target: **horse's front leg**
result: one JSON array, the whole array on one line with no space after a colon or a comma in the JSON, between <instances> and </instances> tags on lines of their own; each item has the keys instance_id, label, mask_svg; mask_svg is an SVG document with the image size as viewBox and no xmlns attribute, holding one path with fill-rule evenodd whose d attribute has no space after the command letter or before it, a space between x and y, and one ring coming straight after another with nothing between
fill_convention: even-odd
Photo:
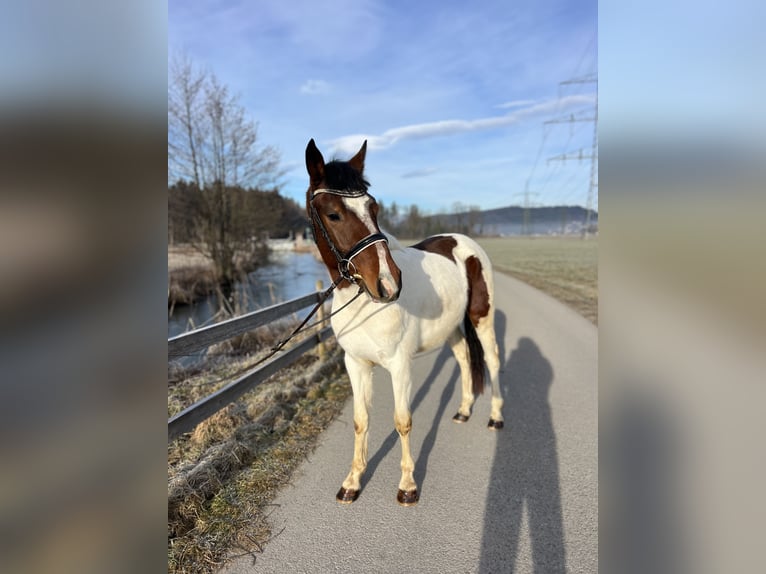
<instances>
[{"instance_id":1,"label":"horse's front leg","mask_svg":"<svg viewBox=\"0 0 766 574\"><path fill-rule=\"evenodd\" d=\"M336 496L338 502L351 503L359 497L361 477L367 466L368 423L369 419L368 414L372 396L372 364L355 358L346 352L345 357L345 363L352 387L354 406L354 427L355 433L354 452L351 469Z\"/></svg>"},{"instance_id":2,"label":"horse's front leg","mask_svg":"<svg viewBox=\"0 0 766 574\"><path fill-rule=\"evenodd\" d=\"M410 443L410 433L412 426L412 421L410 407L411 383L410 360L408 357L403 363L391 369L395 407L394 420L396 429L399 435L402 449L401 467L402 473L396 500L403 506L408 506L416 504L420 498L414 478L414 463L411 452Z\"/></svg>"}]
</instances>

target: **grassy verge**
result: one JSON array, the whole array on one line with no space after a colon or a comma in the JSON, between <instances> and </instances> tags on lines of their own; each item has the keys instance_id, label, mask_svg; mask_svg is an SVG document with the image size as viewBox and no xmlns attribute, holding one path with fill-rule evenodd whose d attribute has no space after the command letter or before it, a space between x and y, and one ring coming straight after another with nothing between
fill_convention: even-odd
<instances>
[{"instance_id":1,"label":"grassy verge","mask_svg":"<svg viewBox=\"0 0 766 574\"><path fill-rule=\"evenodd\" d=\"M206 573L214 571L229 557L239 554L257 554L268 540L279 533L271 532L267 519L274 495L288 482L293 471L312 451L320 434L340 412L350 394L350 387L342 365L340 350L331 344L324 362L309 353L291 367L284 370L198 426L193 432L183 436L168 445L168 571L175 573ZM229 358L220 369L208 369L196 374L170 373L168 411L169 416L227 383L257 359L257 355L249 358Z\"/></svg>"},{"instance_id":2,"label":"grassy verge","mask_svg":"<svg viewBox=\"0 0 766 574\"><path fill-rule=\"evenodd\" d=\"M505 238L478 238L478 242L487 252L496 270L509 274L550 295L571 307L595 324L598 320L598 244L596 238L583 239L564 237L542 237L526 238L509 237Z\"/></svg>"}]
</instances>

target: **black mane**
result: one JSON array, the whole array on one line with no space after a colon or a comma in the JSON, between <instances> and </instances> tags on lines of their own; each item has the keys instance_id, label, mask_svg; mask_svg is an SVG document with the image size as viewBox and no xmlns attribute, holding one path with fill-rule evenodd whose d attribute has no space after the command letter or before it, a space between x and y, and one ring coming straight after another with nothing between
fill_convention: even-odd
<instances>
[{"instance_id":1,"label":"black mane","mask_svg":"<svg viewBox=\"0 0 766 574\"><path fill-rule=\"evenodd\" d=\"M337 160L333 160L325 165L325 183L328 188L343 191L367 191L370 185L360 172L353 168L348 162Z\"/></svg>"}]
</instances>

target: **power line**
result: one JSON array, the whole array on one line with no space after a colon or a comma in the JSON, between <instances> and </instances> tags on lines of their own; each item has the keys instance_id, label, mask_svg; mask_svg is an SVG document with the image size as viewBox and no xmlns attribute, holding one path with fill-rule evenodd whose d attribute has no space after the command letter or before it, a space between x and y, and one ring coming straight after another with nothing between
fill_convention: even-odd
<instances>
[{"instance_id":1,"label":"power line","mask_svg":"<svg viewBox=\"0 0 766 574\"><path fill-rule=\"evenodd\" d=\"M588 196L587 205L585 234L590 233L591 214L592 210L594 193L597 188L596 174L597 170L596 166L597 162L598 132L598 94L596 94L596 101L594 107L594 125L591 157L592 155Z\"/></svg>"},{"instance_id":2,"label":"power line","mask_svg":"<svg viewBox=\"0 0 766 574\"><path fill-rule=\"evenodd\" d=\"M596 90L593 117L578 117L573 114L567 117L550 120L545 123L554 124L584 122L593 122L594 127L590 154L584 152L582 148L576 154L566 153L548 158L548 164L552 161L560 161L564 162L576 159L580 161L587 159L591 160L590 174L586 210L586 222L584 236L589 233L594 194L597 188L596 174L598 140L598 90ZM560 95L562 86L593 83L598 84L597 74L589 74L559 82L559 93Z\"/></svg>"},{"instance_id":3,"label":"power line","mask_svg":"<svg viewBox=\"0 0 766 574\"><path fill-rule=\"evenodd\" d=\"M582 76L563 81L559 83L559 86L571 85L572 84L598 83L597 74L591 73Z\"/></svg>"},{"instance_id":4,"label":"power line","mask_svg":"<svg viewBox=\"0 0 766 574\"><path fill-rule=\"evenodd\" d=\"M576 160L581 161L585 159L595 159L596 157L593 153L589 154L585 153L581 147L578 152L574 153L566 153L555 156L548 158L547 162L556 161L563 161L563 162Z\"/></svg>"}]
</instances>

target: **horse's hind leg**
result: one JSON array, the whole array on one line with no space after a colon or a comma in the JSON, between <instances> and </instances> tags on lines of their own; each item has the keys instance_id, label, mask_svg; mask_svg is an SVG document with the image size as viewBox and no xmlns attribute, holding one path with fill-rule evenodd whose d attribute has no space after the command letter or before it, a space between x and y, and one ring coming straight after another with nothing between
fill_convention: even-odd
<instances>
[{"instance_id":1,"label":"horse's hind leg","mask_svg":"<svg viewBox=\"0 0 766 574\"><path fill-rule=\"evenodd\" d=\"M368 413L372 396L372 364L354 358L346 352L345 362L353 390L354 412L354 428L355 432L354 453L351 469L336 496L338 502L351 503L358 498L360 490L360 481L367 464L368 424L369 420Z\"/></svg>"},{"instance_id":2,"label":"horse's hind leg","mask_svg":"<svg viewBox=\"0 0 766 574\"><path fill-rule=\"evenodd\" d=\"M471 409L475 399L472 390L472 379L468 346L465 338L458 327L448 339L448 343L458 363L461 374L462 398L460 406L457 413L453 417L453 422L462 423L467 421L471 414Z\"/></svg>"},{"instance_id":3,"label":"horse's hind leg","mask_svg":"<svg viewBox=\"0 0 766 574\"><path fill-rule=\"evenodd\" d=\"M490 418L488 424L488 428L495 430L503 429L504 423L502 412L503 400L500 389L499 380L499 370L500 366L499 353L494 328L493 311L488 316L481 319L476 327L477 335L483 347L485 360L490 377L492 390L491 407Z\"/></svg>"}]
</instances>

